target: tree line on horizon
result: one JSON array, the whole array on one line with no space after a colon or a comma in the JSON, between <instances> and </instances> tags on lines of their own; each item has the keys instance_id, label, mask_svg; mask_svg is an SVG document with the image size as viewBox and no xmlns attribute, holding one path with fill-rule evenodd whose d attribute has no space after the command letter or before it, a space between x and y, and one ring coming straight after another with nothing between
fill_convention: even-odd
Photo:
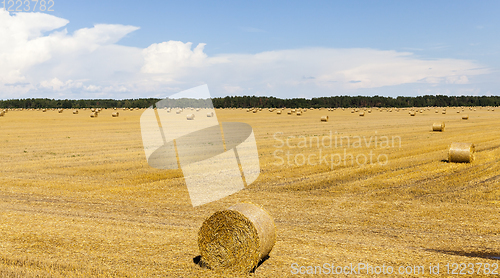
<instances>
[{"instance_id":1,"label":"tree line on horizon","mask_svg":"<svg viewBox=\"0 0 500 278\"><path fill-rule=\"evenodd\" d=\"M301 98L280 99L275 97L257 96L230 96L211 99L215 108L249 108L253 107L264 108L280 107L303 108L318 108L323 107L327 108L344 107L342 108L355 107L425 107L462 106L500 106L500 96L466 96L424 95L426 96L408 97L400 96L396 98L380 96L341 96L321 97L309 99ZM61 100L42 98L29 98L25 99L20 99L0 100L0 108L22 108L26 109L47 108L59 108L72 109L97 107L104 108L146 108L151 106L163 99L153 98L129 99L120 100L108 99L71 100L67 99ZM177 102L183 107L201 107L206 105L207 100L186 99L182 99Z\"/></svg>"}]
</instances>

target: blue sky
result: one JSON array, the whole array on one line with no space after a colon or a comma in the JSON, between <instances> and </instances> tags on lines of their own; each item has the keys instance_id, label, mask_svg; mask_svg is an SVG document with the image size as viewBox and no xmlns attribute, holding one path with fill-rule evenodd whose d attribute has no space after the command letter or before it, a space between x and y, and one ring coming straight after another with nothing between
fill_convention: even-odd
<instances>
[{"instance_id":1,"label":"blue sky","mask_svg":"<svg viewBox=\"0 0 500 278\"><path fill-rule=\"evenodd\" d=\"M54 0L54 12L20 14L4 12L0 14L0 50L0 61L4 61L0 68L0 98L37 97L64 98L106 98L161 97L207 83L213 96L238 95L265 95L281 97L311 97L335 95L359 95L412 96L428 94L465 95L498 95L500 58L499 20L500 2L493 1L231 1L70 1Z\"/></svg>"}]
</instances>

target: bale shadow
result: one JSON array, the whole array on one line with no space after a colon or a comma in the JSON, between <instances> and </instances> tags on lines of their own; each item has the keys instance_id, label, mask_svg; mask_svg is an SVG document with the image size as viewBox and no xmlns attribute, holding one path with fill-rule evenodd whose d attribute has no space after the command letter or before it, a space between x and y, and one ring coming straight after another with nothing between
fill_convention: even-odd
<instances>
[{"instance_id":1,"label":"bale shadow","mask_svg":"<svg viewBox=\"0 0 500 278\"><path fill-rule=\"evenodd\" d=\"M494 260L500 260L500 252L495 252L475 251L471 251L469 252L465 251L449 250L445 250L427 249L426 251L436 252L451 255L461 256L473 258L480 258Z\"/></svg>"},{"instance_id":2,"label":"bale shadow","mask_svg":"<svg viewBox=\"0 0 500 278\"><path fill-rule=\"evenodd\" d=\"M448 159L445 159L441 160L441 162L446 163L450 163Z\"/></svg>"},{"instance_id":3,"label":"bale shadow","mask_svg":"<svg viewBox=\"0 0 500 278\"><path fill-rule=\"evenodd\" d=\"M206 263L204 262L203 261L201 255L199 255L193 258L193 262L197 265L202 268L210 269ZM269 255L266 255L258 264L255 268L250 271L250 273L255 273L256 269L266 261L266 260L270 258Z\"/></svg>"}]
</instances>

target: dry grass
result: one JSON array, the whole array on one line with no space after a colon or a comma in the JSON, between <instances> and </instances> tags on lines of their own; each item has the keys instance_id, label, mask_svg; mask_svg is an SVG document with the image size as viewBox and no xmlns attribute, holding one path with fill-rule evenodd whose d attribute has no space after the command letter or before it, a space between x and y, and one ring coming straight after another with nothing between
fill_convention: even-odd
<instances>
[{"instance_id":1,"label":"dry grass","mask_svg":"<svg viewBox=\"0 0 500 278\"><path fill-rule=\"evenodd\" d=\"M364 118L339 109L327 112L331 120L320 125L316 122L326 111L311 110L299 117L277 117L270 121L267 113L247 113L243 110L216 110L219 121L241 121L252 125L257 141L262 171L260 177L248 188L219 201L193 208L180 170L156 170L147 165L142 147L139 118L143 110L123 111L119 118L111 118L111 110L102 110L102 117L92 119L85 113L75 115L53 111L9 111L8 117L1 118L0 147L0 249L0 277L212 277L214 273L195 264L193 260L198 254L197 233L204 220L215 212L240 202L252 202L263 206L276 221L277 240L269 258L249 276L264 277L291 276L291 264L308 265L363 263L374 265L421 265L455 263L500 263L488 257L500 257L500 140L500 117L500 112L487 111L483 108L469 113L469 121L464 121L454 113L446 115L425 111L417 117L406 117L401 111L374 113ZM347 149L354 155L370 152L388 155L388 165L340 165L333 168L323 165L281 165L273 154L280 143L273 137L276 132L282 132L278 137L297 146L302 140L299 136L311 138L337 132L338 136L401 136L401 147L379 148L368 147ZM458 164L446 162L450 142L473 142L477 148L474 163ZM317 147L289 148L285 145L282 149L285 153L310 155L319 153ZM428 127L438 121L446 121L446 132L432 132ZM333 153L344 149L323 149L323 153Z\"/></svg>"}]
</instances>

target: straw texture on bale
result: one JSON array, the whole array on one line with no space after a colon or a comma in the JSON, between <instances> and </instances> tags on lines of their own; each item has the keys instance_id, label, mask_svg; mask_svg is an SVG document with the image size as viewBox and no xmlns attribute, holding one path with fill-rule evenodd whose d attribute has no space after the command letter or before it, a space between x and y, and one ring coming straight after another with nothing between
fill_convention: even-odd
<instances>
[{"instance_id":1,"label":"straw texture on bale","mask_svg":"<svg viewBox=\"0 0 500 278\"><path fill-rule=\"evenodd\" d=\"M187 120L194 120L195 116L194 114L189 114L186 116Z\"/></svg>"},{"instance_id":2,"label":"straw texture on bale","mask_svg":"<svg viewBox=\"0 0 500 278\"><path fill-rule=\"evenodd\" d=\"M445 125L445 123L443 122L437 122L439 123L434 123L432 126L432 130L435 131L440 131L440 132L444 131Z\"/></svg>"},{"instance_id":3,"label":"straw texture on bale","mask_svg":"<svg viewBox=\"0 0 500 278\"><path fill-rule=\"evenodd\" d=\"M259 262L269 254L275 243L276 238L274 221L270 215L260 207L256 205L247 203L241 203L233 206L226 210L216 212L206 220L204 222L198 233L198 245L200 250L202 262L211 269L226 272L247 273L253 270L257 266Z\"/></svg>"},{"instance_id":4,"label":"straw texture on bale","mask_svg":"<svg viewBox=\"0 0 500 278\"><path fill-rule=\"evenodd\" d=\"M119 112L113 112L112 115L112 117L119 117Z\"/></svg>"},{"instance_id":5,"label":"straw texture on bale","mask_svg":"<svg viewBox=\"0 0 500 278\"><path fill-rule=\"evenodd\" d=\"M472 162L474 160L475 146L474 144L470 143L452 143L449 150L448 157L448 162L468 163Z\"/></svg>"},{"instance_id":6,"label":"straw texture on bale","mask_svg":"<svg viewBox=\"0 0 500 278\"><path fill-rule=\"evenodd\" d=\"M327 122L329 118L329 116L323 116L319 119L323 122Z\"/></svg>"},{"instance_id":7,"label":"straw texture on bale","mask_svg":"<svg viewBox=\"0 0 500 278\"><path fill-rule=\"evenodd\" d=\"M464 120L468 120L469 116L467 115L463 115L462 118Z\"/></svg>"}]
</instances>

